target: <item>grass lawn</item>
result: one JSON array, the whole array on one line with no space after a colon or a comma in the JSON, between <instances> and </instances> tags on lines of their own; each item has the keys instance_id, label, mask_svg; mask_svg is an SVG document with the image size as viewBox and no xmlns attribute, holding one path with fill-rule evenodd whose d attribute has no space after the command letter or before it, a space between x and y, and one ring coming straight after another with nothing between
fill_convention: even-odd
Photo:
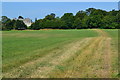
<instances>
[{"instance_id":1,"label":"grass lawn","mask_svg":"<svg viewBox=\"0 0 120 80\"><path fill-rule=\"evenodd\" d=\"M94 29L92 30L88 29L84 29L82 30L54 30L24 31L3 31L2 34L3 37L2 42L2 50L3 66L2 64L3 70L3 77L8 78L18 78L22 77L24 78L28 77L37 78L48 78L52 77L53 78L63 78L67 77L76 78L76 77L81 78L88 78L95 77L100 78L113 77L117 77L118 73L117 70L117 46L118 30L100 30ZM103 63L107 62L106 63L106 64Z\"/></svg>"}]
</instances>

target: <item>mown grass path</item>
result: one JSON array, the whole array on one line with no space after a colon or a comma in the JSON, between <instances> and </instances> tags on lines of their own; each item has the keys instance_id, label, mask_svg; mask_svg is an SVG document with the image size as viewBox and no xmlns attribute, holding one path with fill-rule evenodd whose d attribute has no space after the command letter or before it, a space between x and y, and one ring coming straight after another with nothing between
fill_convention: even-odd
<instances>
[{"instance_id":1,"label":"mown grass path","mask_svg":"<svg viewBox=\"0 0 120 80\"><path fill-rule=\"evenodd\" d=\"M111 55L112 55L111 51L111 47L110 42L111 44L111 38L106 35L108 34L104 32L104 31L96 29L95 32L96 30L99 34L99 36L95 38L92 38L92 41L87 41L88 45L84 47L80 50L76 53L78 53L77 56L74 57L74 60L70 60L68 64L67 63L61 64L62 66L67 67L69 68L67 69L63 72L59 70L52 71L54 72L52 74L51 72L51 77L59 77L76 78L76 77L80 78L84 78L88 77L91 78L96 77L103 78L107 78L111 77L112 72L111 69Z\"/></svg>"},{"instance_id":2,"label":"mown grass path","mask_svg":"<svg viewBox=\"0 0 120 80\"><path fill-rule=\"evenodd\" d=\"M25 78L62 78L91 78L95 77L100 78L110 78L115 71L111 68L112 64L112 58L111 43L112 38L108 36L108 35L105 31L98 29L96 29L92 30L96 32L100 35L96 37L82 38L77 38L71 42L66 44L67 45L63 45L62 48L57 48L53 50L48 52L50 54L48 54L43 57L38 58L32 61L28 62L9 72L4 73L3 76L10 78L16 78L20 77Z\"/></svg>"}]
</instances>

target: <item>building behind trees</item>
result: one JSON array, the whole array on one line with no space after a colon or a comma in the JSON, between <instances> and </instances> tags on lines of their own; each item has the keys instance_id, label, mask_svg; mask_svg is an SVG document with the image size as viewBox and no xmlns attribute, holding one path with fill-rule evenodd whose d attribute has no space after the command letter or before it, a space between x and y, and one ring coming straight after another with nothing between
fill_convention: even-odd
<instances>
[{"instance_id":1,"label":"building behind trees","mask_svg":"<svg viewBox=\"0 0 120 80\"><path fill-rule=\"evenodd\" d=\"M78 11L74 16L73 13L63 13L65 14L61 17L55 17L57 16L53 13L50 14L45 16L45 18L41 19L35 19L35 22L31 23L33 22L28 18L24 18L21 16L18 17L18 19L14 19L12 20L8 18L5 16L2 17L2 22L3 30L20 29L26 29L28 28L33 30L46 29L91 29L95 28L106 29L120 29L120 10L115 10L109 11L109 12L104 10L92 8L89 8L84 11Z\"/></svg>"}]
</instances>

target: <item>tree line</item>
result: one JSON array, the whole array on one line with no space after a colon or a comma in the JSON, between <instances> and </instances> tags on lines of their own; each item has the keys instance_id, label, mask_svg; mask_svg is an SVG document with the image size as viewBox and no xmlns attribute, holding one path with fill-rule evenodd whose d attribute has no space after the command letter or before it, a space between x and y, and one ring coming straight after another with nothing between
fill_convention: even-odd
<instances>
[{"instance_id":1,"label":"tree line","mask_svg":"<svg viewBox=\"0 0 120 80\"><path fill-rule=\"evenodd\" d=\"M23 21L21 20L16 20L14 19L12 20L6 16L2 16L2 30L12 30L13 29L18 30L22 30L27 29L27 27ZM23 19L23 17L21 16L18 17Z\"/></svg>"},{"instance_id":2,"label":"tree line","mask_svg":"<svg viewBox=\"0 0 120 80\"><path fill-rule=\"evenodd\" d=\"M30 27L28 27L22 22L24 21L16 20L12 20L6 17L7 16L2 16L2 30L7 30L18 29L16 30L23 29L30 29L34 30L45 29L90 29L94 28L107 29L120 29L120 9L118 12L118 10L114 10L110 11L109 12L104 10L92 8L90 8L83 11L78 11L74 16L73 13L63 13L65 14L61 17L55 17L57 16L53 13L52 13L48 15L44 17L46 18L40 19L35 19L35 23L34 21Z\"/></svg>"}]
</instances>

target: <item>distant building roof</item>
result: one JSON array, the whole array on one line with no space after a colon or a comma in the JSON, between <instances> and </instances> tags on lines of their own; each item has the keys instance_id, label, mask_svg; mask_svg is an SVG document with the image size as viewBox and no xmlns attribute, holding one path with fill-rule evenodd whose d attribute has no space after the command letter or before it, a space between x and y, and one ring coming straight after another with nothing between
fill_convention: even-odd
<instances>
[{"instance_id":1,"label":"distant building roof","mask_svg":"<svg viewBox=\"0 0 120 80\"><path fill-rule=\"evenodd\" d=\"M24 18L18 17L18 19L16 18L12 19L15 20L20 20L24 22L26 26L29 26L27 27L31 26L32 22L33 21L29 18Z\"/></svg>"},{"instance_id":2,"label":"distant building roof","mask_svg":"<svg viewBox=\"0 0 120 80\"><path fill-rule=\"evenodd\" d=\"M31 26L32 22L32 20L28 18L24 18L26 19L23 19L23 21L27 26Z\"/></svg>"}]
</instances>

